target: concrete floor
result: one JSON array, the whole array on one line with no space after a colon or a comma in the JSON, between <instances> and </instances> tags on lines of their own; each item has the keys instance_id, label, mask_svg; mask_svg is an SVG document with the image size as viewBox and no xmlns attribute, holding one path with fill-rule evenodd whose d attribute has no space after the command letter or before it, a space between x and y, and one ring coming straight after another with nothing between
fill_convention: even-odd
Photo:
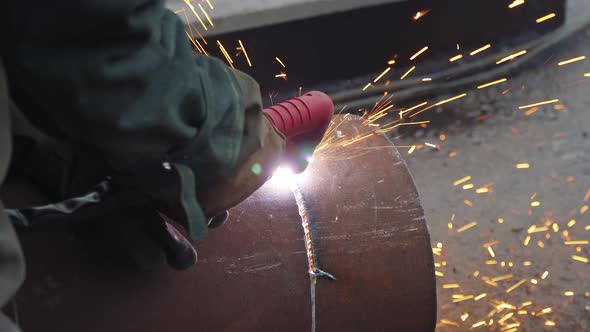
<instances>
[{"instance_id":1,"label":"concrete floor","mask_svg":"<svg viewBox=\"0 0 590 332\"><path fill-rule=\"evenodd\" d=\"M443 276L438 277L439 331L499 331L508 324L520 324L517 331L590 331L590 264L573 260L572 255L590 257L590 245L564 245L565 240L590 240L590 209L584 213L584 207L590 204L590 79L583 76L590 71L590 59L558 68L557 61L584 55L590 57L590 29L552 51L546 62L515 77L502 85L470 93L469 97L439 110L456 121L452 125L424 131L396 141L398 146L409 146L429 142L440 146L440 151L429 149L416 150L410 155L407 148L400 147L418 186L431 232L433 248L440 243L442 249L435 259ZM528 116L518 106L546 100L559 97L560 103L543 106ZM528 247L524 245L530 225L548 226L548 231L533 232ZM477 296L484 293L486 297L453 303L453 294ZM508 303L507 308L497 313L489 314L499 303ZM472 179L456 187L452 182L470 175ZM476 220L477 225L462 232L457 229ZM486 185L492 192L477 194L474 190ZM516 163L530 163L530 169L516 169ZM506 291L522 279L526 281L511 292ZM492 285L485 279L506 276ZM495 257L483 246L491 242ZM463 190L461 185L473 183L475 188ZM498 264L486 265L487 260L496 260ZM480 121L472 120L482 115L488 117ZM540 206L532 208L533 202L540 202ZM548 270L548 276L543 280L543 272ZM450 152L456 152L456 157L449 157ZM443 142L439 134L447 135ZM570 290L574 296L565 296ZM504 318L504 327L498 323ZM448 227L452 219L453 229ZM555 327L546 325L555 322Z\"/></svg>"}]
</instances>

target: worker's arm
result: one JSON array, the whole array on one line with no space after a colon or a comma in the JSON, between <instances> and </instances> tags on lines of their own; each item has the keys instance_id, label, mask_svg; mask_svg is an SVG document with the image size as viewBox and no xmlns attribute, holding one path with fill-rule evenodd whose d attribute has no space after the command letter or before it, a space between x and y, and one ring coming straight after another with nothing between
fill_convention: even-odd
<instances>
[{"instance_id":1,"label":"worker's arm","mask_svg":"<svg viewBox=\"0 0 590 332\"><path fill-rule=\"evenodd\" d=\"M175 14L164 8L164 1L154 0L123 1L119 0L34 1L14 2L9 5L7 38L9 47L5 47L5 60L13 97L26 116L45 132L88 149L95 149L108 160L110 167L123 172L134 172L138 162L147 159L167 159L187 166L184 170L190 171L197 191L202 191L235 172L241 160L259 148L266 129L263 124L258 85L246 75L236 75L219 60L195 54L190 47L181 22ZM200 209L193 209L193 218L202 224L205 217Z\"/></svg>"}]
</instances>

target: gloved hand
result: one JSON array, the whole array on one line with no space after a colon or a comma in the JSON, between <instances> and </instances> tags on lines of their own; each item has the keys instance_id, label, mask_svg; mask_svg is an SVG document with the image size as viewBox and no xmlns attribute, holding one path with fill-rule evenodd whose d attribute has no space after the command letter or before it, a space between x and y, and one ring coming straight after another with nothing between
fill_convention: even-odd
<instances>
[{"instance_id":1,"label":"gloved hand","mask_svg":"<svg viewBox=\"0 0 590 332\"><path fill-rule=\"evenodd\" d=\"M198 202L206 217L211 218L210 226L216 226L227 220L227 210L239 203L259 188L272 174L284 157L298 163L298 170L303 171L307 162L304 156L306 148L312 150L320 141L331 117L332 105L327 95L320 96L321 108L311 103L318 100L316 95L310 94L264 111L267 117L262 117L262 124L252 121L261 140L259 148L239 162L240 167L230 176L205 191L197 193ZM179 197L174 195L160 195L149 192L151 187L166 187L152 184L158 181L149 174L160 175L161 164L151 161L145 165L156 166L154 171L142 169L143 175L130 176L134 179L122 187L139 187L139 191L153 195L153 202L131 208L125 207L113 213L99 216L97 222L86 222L78 227L79 234L84 234L88 242L96 242L99 248L106 238L118 257L125 257L142 270L151 269L165 261L174 268L186 269L197 261L197 255L189 240L178 230L170 217L188 227L181 208L173 207L179 203L158 201L158 197ZM22 164L34 169L27 171L55 196L63 198L81 194L111 171L101 159L81 149L74 149L65 144L33 144L28 159ZM164 175L159 184L175 183L174 175ZM143 182L151 183L142 189Z\"/></svg>"},{"instance_id":2,"label":"gloved hand","mask_svg":"<svg viewBox=\"0 0 590 332\"><path fill-rule=\"evenodd\" d=\"M333 104L329 97L321 92L315 91L268 108L263 111L266 116L264 120L264 140L260 149L247 158L235 174L207 191L198 193L198 199L207 217L211 218L210 225L220 225L228 218L225 211L243 201L264 184L281 163L288 165L295 173L300 173L305 170L316 146L320 143L332 117L333 111Z\"/></svg>"}]
</instances>

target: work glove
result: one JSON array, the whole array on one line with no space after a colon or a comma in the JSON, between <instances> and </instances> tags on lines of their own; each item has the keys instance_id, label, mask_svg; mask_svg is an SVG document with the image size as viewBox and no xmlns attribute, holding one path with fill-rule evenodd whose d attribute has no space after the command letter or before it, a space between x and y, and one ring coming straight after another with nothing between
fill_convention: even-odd
<instances>
[{"instance_id":1,"label":"work glove","mask_svg":"<svg viewBox=\"0 0 590 332\"><path fill-rule=\"evenodd\" d=\"M227 210L241 202L262 186L269 179L280 164L286 165L296 173L300 173L305 170L316 146L320 143L332 117L333 111L333 104L328 96L320 92L314 91L297 98L272 106L264 110L264 123L262 148L246 158L235 174L206 191L197 193L197 197L207 217L211 217L210 226L217 226L227 220Z\"/></svg>"},{"instance_id":2,"label":"work glove","mask_svg":"<svg viewBox=\"0 0 590 332\"><path fill-rule=\"evenodd\" d=\"M139 200L142 204L117 208L116 201L114 213L95 216L96 222L86 221L74 227L87 243L96 243L96 248L111 252L126 264L131 264L142 270L151 270L165 262L177 269L186 269L197 261L197 253L182 229L189 228L187 217L178 201L169 198L178 197L183 187L190 187L191 180L179 177L173 169L181 166L170 166L166 172L161 161L146 161L136 175L114 174L112 183L123 188L135 188L137 192L147 194L147 199ZM265 110L261 121L247 121L246 131L256 131L261 139L257 150L241 159L235 173L207 189L196 193L197 200L211 227L220 226L228 217L228 209L238 204L264 184L282 161L287 160L299 172L303 171L307 163L306 156L320 141L331 117L332 105L328 97L318 93L312 93ZM64 198L82 194L112 171L98 155L88 150L49 140L51 143L37 144L29 141L27 153L19 153L23 170L53 197ZM154 188L168 188L168 193L154 192ZM105 249L104 242L108 239L109 247ZM18 144L26 150L27 144ZM94 219L91 214L84 219ZM176 187L169 184L177 183Z\"/></svg>"}]
</instances>

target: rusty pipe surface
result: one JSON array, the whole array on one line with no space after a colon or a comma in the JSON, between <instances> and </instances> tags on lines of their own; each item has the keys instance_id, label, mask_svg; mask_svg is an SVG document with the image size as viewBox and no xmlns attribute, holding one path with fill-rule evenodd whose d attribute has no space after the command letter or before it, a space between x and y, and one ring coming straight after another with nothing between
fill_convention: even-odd
<instances>
[{"instance_id":1,"label":"rusty pipe surface","mask_svg":"<svg viewBox=\"0 0 590 332\"><path fill-rule=\"evenodd\" d=\"M312 317L309 265L299 210L287 181L277 176L231 212L231 217L224 227L211 231L207 238L197 244L199 263L189 270L180 272L165 268L147 274L126 270L90 255L77 237L66 233L34 233L21 235L28 268L27 278L16 298L22 331L187 331L309 331L314 324L317 331L386 331L423 332L434 331L436 316L436 298L433 259L427 226L413 180L395 147L384 136L374 135L356 144L372 149L357 158L317 158L305 173L297 178L297 184L306 202L306 212L310 217L309 227L316 267L333 274L338 279L315 278L315 316ZM8 206L18 207L29 191L25 189L22 196L15 187L5 190L4 200ZM352 134L361 127L359 120L348 120L340 126L341 132Z\"/></svg>"}]
</instances>

